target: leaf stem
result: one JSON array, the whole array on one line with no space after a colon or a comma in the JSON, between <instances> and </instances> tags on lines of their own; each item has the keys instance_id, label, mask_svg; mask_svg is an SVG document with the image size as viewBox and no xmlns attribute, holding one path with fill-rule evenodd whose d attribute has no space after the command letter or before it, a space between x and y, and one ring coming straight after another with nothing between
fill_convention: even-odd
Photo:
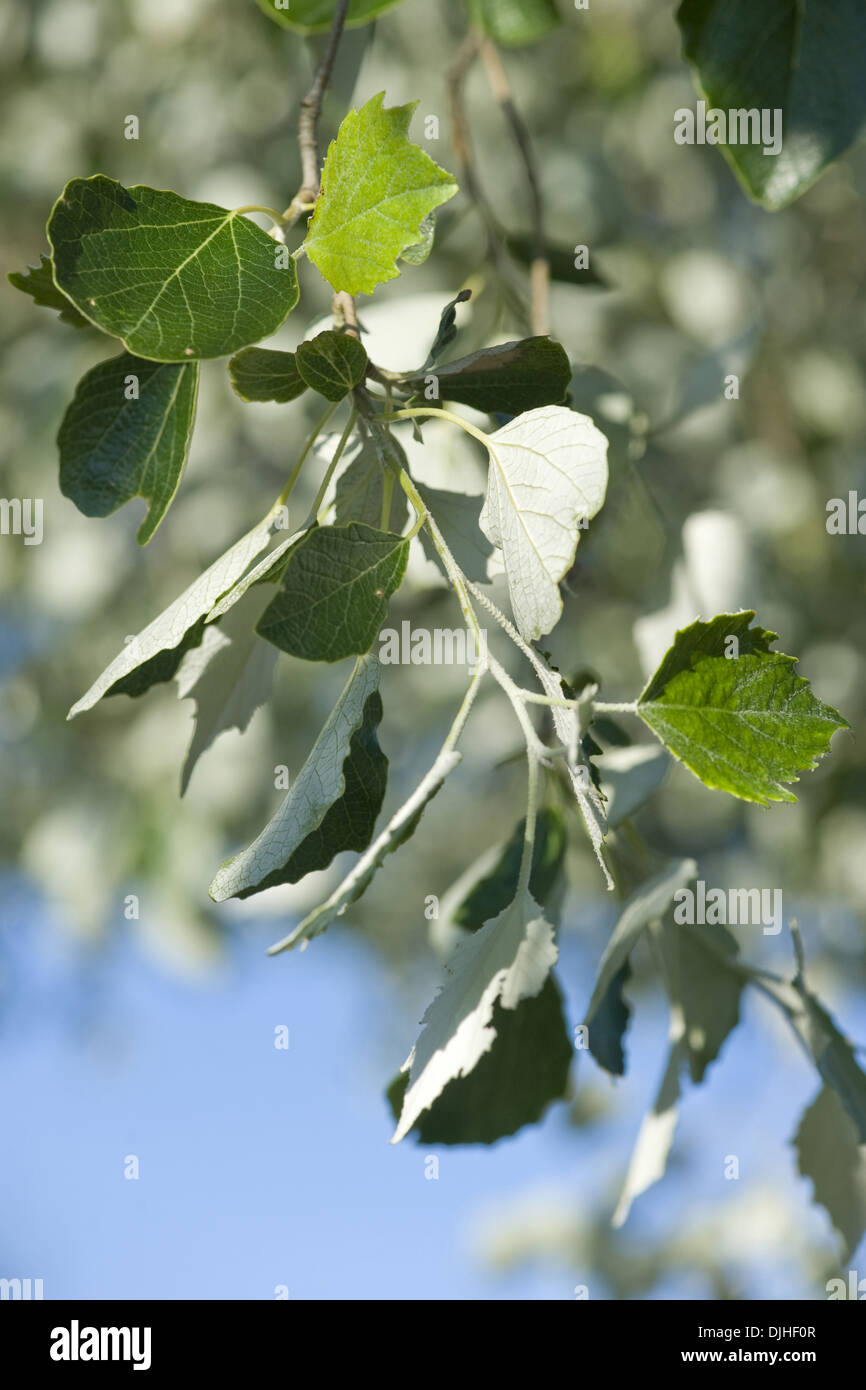
<instances>
[{"instance_id":1,"label":"leaf stem","mask_svg":"<svg viewBox=\"0 0 866 1390\"><path fill-rule=\"evenodd\" d=\"M316 439L338 407L340 402L330 404L330 405L309 436L285 486L273 504L269 515L275 515L286 503L291 494L299 476L305 461Z\"/></svg>"},{"instance_id":2,"label":"leaf stem","mask_svg":"<svg viewBox=\"0 0 866 1390\"><path fill-rule=\"evenodd\" d=\"M387 417L390 422L421 416L431 416L444 419L462 429L482 443L489 452L490 448L489 437L481 430L453 412L441 407L404 407Z\"/></svg>"},{"instance_id":3,"label":"leaf stem","mask_svg":"<svg viewBox=\"0 0 866 1390\"><path fill-rule=\"evenodd\" d=\"M321 509L324 497L334 472L357 421L357 412L353 409L350 414L349 419L339 441L334 454L325 473L315 499L312 505L310 516L315 516L316 524L321 524L324 513Z\"/></svg>"},{"instance_id":4,"label":"leaf stem","mask_svg":"<svg viewBox=\"0 0 866 1390\"><path fill-rule=\"evenodd\" d=\"M282 230L286 225L285 215L265 205L245 205L234 209L234 212L238 214L246 214L254 212L258 212L267 216Z\"/></svg>"}]
</instances>

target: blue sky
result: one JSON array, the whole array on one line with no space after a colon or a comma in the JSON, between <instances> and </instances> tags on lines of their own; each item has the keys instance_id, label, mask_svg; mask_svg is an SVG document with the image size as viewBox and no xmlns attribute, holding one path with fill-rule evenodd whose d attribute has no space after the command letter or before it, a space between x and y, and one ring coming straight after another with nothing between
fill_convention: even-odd
<instances>
[{"instance_id":1,"label":"blue sky","mask_svg":"<svg viewBox=\"0 0 866 1390\"><path fill-rule=\"evenodd\" d=\"M2 1245L7 1277L43 1277L45 1297L270 1299L282 1284L294 1299L569 1299L581 1273L547 1263L494 1274L473 1251L472 1233L481 1214L542 1188L588 1210L620 1180L643 1108L650 1100L663 1063L664 1029L660 1010L645 1006L629 1034L630 1076L613 1091L588 1058L581 1065L616 1103L603 1124L576 1132L556 1109L540 1125L491 1149L439 1150L439 1178L425 1178L426 1149L408 1142L393 1148L381 1089L408 1048L405 996L376 959L347 931L333 930L302 953L271 960L262 953L273 925L232 941L227 968L215 982L189 983L163 973L122 937L88 961L45 921L29 892L19 885L7 893L3 945L7 985L0 1102L8 1122L0 1147ZM796 1217L832 1251L825 1217L809 1206L807 1185L796 1180L788 1141L801 1108L816 1092L815 1077L792 1047L783 1047L761 1008L752 1005L706 1087L688 1093L679 1130L674 1171L637 1203L622 1238L647 1247L703 1209L732 1199L734 1184L720 1185L721 1158L738 1153L744 1178L788 1185ZM750 1297L814 1296L790 1252L781 1247L768 1258L744 1259ZM567 940L561 965L573 1019L585 1001L575 986L597 948ZM671 1275L654 1296L706 1297L705 1281L687 1270ZM132 1153L139 1159L139 1180L124 1179L124 1161ZM273 1047L277 1025L290 1028L289 1050ZM607 1296L596 1279L591 1296Z\"/></svg>"}]
</instances>

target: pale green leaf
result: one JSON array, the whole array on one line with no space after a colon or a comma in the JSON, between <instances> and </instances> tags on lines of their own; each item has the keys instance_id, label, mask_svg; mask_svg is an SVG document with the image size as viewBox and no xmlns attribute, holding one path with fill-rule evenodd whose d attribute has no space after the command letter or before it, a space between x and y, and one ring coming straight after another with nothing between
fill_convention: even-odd
<instances>
[{"instance_id":1,"label":"pale green leaf","mask_svg":"<svg viewBox=\"0 0 866 1390\"><path fill-rule=\"evenodd\" d=\"M563 611L559 584L573 564L582 524L596 515L604 502L608 476L606 439L589 418L560 406L546 406L521 415L485 439L490 457L488 490L479 525L492 544L503 551L512 609L518 628L525 639L533 640L551 631Z\"/></svg>"},{"instance_id":2,"label":"pale green leaf","mask_svg":"<svg viewBox=\"0 0 866 1390\"><path fill-rule=\"evenodd\" d=\"M235 728L243 733L255 712L270 696L277 651L254 633L255 624L268 598L267 593L260 590L247 595L228 611L224 619L206 626L200 645L187 652L176 674L179 698L192 698L196 705L194 732L181 777L181 796L185 792L198 759L222 732Z\"/></svg>"},{"instance_id":3,"label":"pale green leaf","mask_svg":"<svg viewBox=\"0 0 866 1390\"><path fill-rule=\"evenodd\" d=\"M679 1075L683 1060L683 1042L673 1039L660 1088L652 1109L644 1118L640 1128L620 1197L612 1219L612 1226L620 1228L628 1217L633 1201L664 1176L677 1125L680 1094Z\"/></svg>"},{"instance_id":4,"label":"pale green leaf","mask_svg":"<svg viewBox=\"0 0 866 1390\"><path fill-rule=\"evenodd\" d=\"M559 26L560 20L555 0L468 0L468 6L473 22L497 43L507 46L520 46L534 42L546 36Z\"/></svg>"},{"instance_id":5,"label":"pale green leaf","mask_svg":"<svg viewBox=\"0 0 866 1390\"><path fill-rule=\"evenodd\" d=\"M384 92L377 94L360 109L348 113L327 153L322 175L322 187L304 244L307 254L334 289L371 294L377 285L399 274L395 259L404 249L419 242L423 220L432 209L453 197L458 188L453 178L406 138L415 103L386 109L383 105Z\"/></svg>"},{"instance_id":6,"label":"pale green leaf","mask_svg":"<svg viewBox=\"0 0 866 1390\"><path fill-rule=\"evenodd\" d=\"M558 956L553 929L529 893L523 890L506 909L459 945L446 970L446 982L424 1016L422 1031L406 1065L409 1074L402 1109L392 1142L400 1141L435 1102L449 1082L468 1075L495 1044L494 1010L497 1003L505 1010L514 1010L522 1001L539 995Z\"/></svg>"},{"instance_id":7,"label":"pale green leaf","mask_svg":"<svg viewBox=\"0 0 866 1390\"><path fill-rule=\"evenodd\" d=\"M335 6L335 0L257 0L260 9L283 27L305 35L327 33L331 27ZM401 0L349 0L346 24L348 28L368 24L379 15L394 7Z\"/></svg>"},{"instance_id":8,"label":"pale green leaf","mask_svg":"<svg viewBox=\"0 0 866 1390\"><path fill-rule=\"evenodd\" d=\"M127 692L115 689L156 662L158 673L153 679L166 680L174 676L186 649L183 645L189 634L196 633L200 642L205 619L218 600L232 588L245 572L253 559L265 549L272 535L272 524L269 519L259 523L213 563L163 612L127 643L85 694L69 711L69 719L93 707L106 694Z\"/></svg>"},{"instance_id":9,"label":"pale green leaf","mask_svg":"<svg viewBox=\"0 0 866 1390\"><path fill-rule=\"evenodd\" d=\"M461 755L454 750L442 752L416 789L399 810L394 814L378 837L359 859L350 872L324 903L307 916L291 933L269 949L269 954L276 954L322 932L355 901L364 893L387 855L393 852L412 836L425 808L441 788L445 780L461 761Z\"/></svg>"},{"instance_id":10,"label":"pale green leaf","mask_svg":"<svg viewBox=\"0 0 866 1390\"><path fill-rule=\"evenodd\" d=\"M357 660L351 675L308 758L276 813L251 845L222 866L210 886L210 896L219 902L231 897L245 897L278 884L296 882L308 872L327 867L336 854L348 850L362 851L369 843L385 792L388 765L375 736L383 710L378 692L379 666L376 657L366 656Z\"/></svg>"},{"instance_id":11,"label":"pale green leaf","mask_svg":"<svg viewBox=\"0 0 866 1390\"><path fill-rule=\"evenodd\" d=\"M857 1129L835 1090L826 1085L803 1114L795 1139L799 1173L812 1182L814 1201L824 1207L844 1243L846 1258L853 1254L866 1231L866 1144L859 1142Z\"/></svg>"}]
</instances>

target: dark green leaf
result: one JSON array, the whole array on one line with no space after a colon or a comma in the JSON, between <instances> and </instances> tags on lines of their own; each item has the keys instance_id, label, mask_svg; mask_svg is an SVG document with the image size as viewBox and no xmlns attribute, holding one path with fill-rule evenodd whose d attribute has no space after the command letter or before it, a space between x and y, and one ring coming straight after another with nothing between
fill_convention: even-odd
<instances>
[{"instance_id":1,"label":"dark green leaf","mask_svg":"<svg viewBox=\"0 0 866 1390\"><path fill-rule=\"evenodd\" d=\"M861 1144L866 1144L866 1077L857 1060L853 1046L814 994L798 978L792 985L803 1007L793 1019L794 1023L810 1050L825 1084L834 1090L849 1115Z\"/></svg>"},{"instance_id":2,"label":"dark green leaf","mask_svg":"<svg viewBox=\"0 0 866 1390\"><path fill-rule=\"evenodd\" d=\"M493 547L480 528L479 521L484 502L483 496L457 493L416 483L418 491L441 531L447 545L465 576L472 581L486 583L490 580L488 561L493 554ZM418 535L426 556L445 574L444 566L428 530L424 527Z\"/></svg>"},{"instance_id":3,"label":"dark green leaf","mask_svg":"<svg viewBox=\"0 0 866 1390\"><path fill-rule=\"evenodd\" d=\"M525 999L513 1009L503 1008L499 1000L495 1000L491 1022L496 1034L495 1042L470 1073L452 1080L429 1108L422 1113L411 1130L421 1144L491 1144L540 1119L550 1103L565 1096L573 1050L565 1022L561 992L552 974L537 996ZM404 1070L392 1082L387 1094L394 1120L399 1120L409 1076Z\"/></svg>"},{"instance_id":4,"label":"dark green leaf","mask_svg":"<svg viewBox=\"0 0 866 1390\"><path fill-rule=\"evenodd\" d=\"M608 283L592 266L580 267L575 266L575 251L567 248L547 245L545 249L551 279L560 283L604 286ZM528 266L536 259L533 237L517 234L507 236L506 241L507 248L517 261Z\"/></svg>"},{"instance_id":5,"label":"dark green leaf","mask_svg":"<svg viewBox=\"0 0 866 1390\"><path fill-rule=\"evenodd\" d=\"M502 412L512 416L540 406L559 404L565 399L571 375L571 368L564 348L547 337L541 336L507 343L473 353L466 357L440 366L433 372L405 377L402 382L405 388L428 399L459 402L488 413Z\"/></svg>"},{"instance_id":6,"label":"dark green leaf","mask_svg":"<svg viewBox=\"0 0 866 1390\"><path fill-rule=\"evenodd\" d=\"M306 384L330 401L340 401L364 379L367 366L367 354L360 342L352 335L334 330L326 330L310 341L301 342L296 353L297 369Z\"/></svg>"},{"instance_id":7,"label":"dark green leaf","mask_svg":"<svg viewBox=\"0 0 866 1390\"><path fill-rule=\"evenodd\" d=\"M336 661L352 654L363 654L371 648L386 614L388 600L401 583L408 559L409 541L358 522L344 527L316 527L307 532L291 549L280 589L258 624L257 632L285 652L308 660Z\"/></svg>"},{"instance_id":8,"label":"dark green leaf","mask_svg":"<svg viewBox=\"0 0 866 1390\"><path fill-rule=\"evenodd\" d=\"M28 267L25 272L10 272L7 277L13 286L25 293L31 295L36 305L58 310L61 320L72 326L79 328L93 327L86 318L78 312L72 303L56 286L53 279L51 259L42 254L39 267Z\"/></svg>"},{"instance_id":9,"label":"dark green leaf","mask_svg":"<svg viewBox=\"0 0 866 1390\"><path fill-rule=\"evenodd\" d=\"M374 527L381 527L384 501L385 470L373 441L368 438L362 441L359 448L337 479L335 493L335 522L339 527L355 520ZM403 490L391 475L391 500L386 527L390 532L401 533L405 525L408 513L407 500ZM396 440L391 436L386 437L401 455L405 467L405 455Z\"/></svg>"},{"instance_id":10,"label":"dark green leaf","mask_svg":"<svg viewBox=\"0 0 866 1390\"><path fill-rule=\"evenodd\" d=\"M614 1072L621 1075L623 1066L622 1038L630 1014L621 995L627 977L623 969L642 934L651 923L665 916L677 891L695 877L698 868L692 859L683 859L672 863L642 884L627 901L609 939L601 959L593 992L584 1016L584 1022L588 1029L589 1050L601 1066L608 1068L610 1061L615 1062ZM596 1020L600 1015L602 1020L598 1045L595 1038ZM614 1023L621 1028L617 1037L613 1035Z\"/></svg>"},{"instance_id":11,"label":"dark green leaf","mask_svg":"<svg viewBox=\"0 0 866 1390\"><path fill-rule=\"evenodd\" d=\"M430 365L438 361L457 335L456 316L456 304L467 302L471 297L472 293L471 289L463 289L446 305L441 314L438 330L430 351L421 371L425 371Z\"/></svg>"},{"instance_id":12,"label":"dark green leaf","mask_svg":"<svg viewBox=\"0 0 866 1390\"><path fill-rule=\"evenodd\" d=\"M441 753L413 793L394 815L335 891L285 937L268 949L271 955L290 949L322 932L364 893L388 854L393 853L413 835L425 808L441 788L445 780L461 761L461 755L453 749Z\"/></svg>"},{"instance_id":13,"label":"dark green leaf","mask_svg":"<svg viewBox=\"0 0 866 1390\"><path fill-rule=\"evenodd\" d=\"M666 979L670 998L681 1009L685 1027L684 1041L692 1082L700 1083L709 1064L715 1060L727 1038L739 1022L739 1006L743 980L736 968L738 946L735 938L723 926L712 924L693 926L665 922L660 935L664 954ZM731 968L726 968L725 957L731 962Z\"/></svg>"},{"instance_id":14,"label":"dark green leaf","mask_svg":"<svg viewBox=\"0 0 866 1390\"><path fill-rule=\"evenodd\" d=\"M479 930L485 922L498 915L515 898L523 847L525 819L518 823L496 862L485 876L477 881L453 913L453 923L469 931ZM548 806L538 813L529 887L533 897L541 906L545 905L562 871L567 843L565 820L559 810Z\"/></svg>"},{"instance_id":15,"label":"dark green leaf","mask_svg":"<svg viewBox=\"0 0 866 1390\"><path fill-rule=\"evenodd\" d=\"M248 218L215 205L187 200L172 192L137 186L127 189L113 180L100 175L71 181L53 208L48 227L58 285L85 317L140 356L162 362L226 356L276 331L298 300L295 262L282 246Z\"/></svg>"},{"instance_id":16,"label":"dark green leaf","mask_svg":"<svg viewBox=\"0 0 866 1390\"><path fill-rule=\"evenodd\" d=\"M229 360L228 367L233 389L243 400L260 402L271 401L287 403L301 395L306 389L307 385L297 369L295 353L251 347L243 350Z\"/></svg>"},{"instance_id":17,"label":"dark green leaf","mask_svg":"<svg viewBox=\"0 0 866 1390\"><path fill-rule=\"evenodd\" d=\"M761 0L684 0L677 13L686 57L692 65L709 106L728 112L782 112L782 152L766 155L764 138L720 146L747 192L770 209L781 208L798 197L863 132L866 115L866 89L862 57L866 43L866 9L859 0Z\"/></svg>"},{"instance_id":18,"label":"dark green leaf","mask_svg":"<svg viewBox=\"0 0 866 1390\"><path fill-rule=\"evenodd\" d=\"M281 806L252 845L222 866L214 879L209 892L216 902L231 897L243 898L279 884L297 882L309 872L326 868L337 854L349 850L361 851L369 844L385 793L388 762L380 748L375 734L382 717L382 704L378 689L379 667L375 657L361 657L355 664L351 676L307 760Z\"/></svg>"},{"instance_id":19,"label":"dark green leaf","mask_svg":"<svg viewBox=\"0 0 866 1390\"><path fill-rule=\"evenodd\" d=\"M795 658L768 650L777 635L758 627L750 628L754 611L719 615L708 622L699 620L679 632L661 664L639 698L637 711L665 746L708 786L766 806L771 801L796 801L796 797L782 783L798 781L797 772L813 768L828 750L832 733L848 724L837 712L813 696L807 680L794 674Z\"/></svg>"},{"instance_id":20,"label":"dark green leaf","mask_svg":"<svg viewBox=\"0 0 866 1390\"><path fill-rule=\"evenodd\" d=\"M139 528L137 539L142 546L151 538L176 493L188 452L195 412L199 370L198 363L175 364L157 363L123 353L91 369L80 382L58 432L61 491L87 516L105 517L136 496L148 500L149 512Z\"/></svg>"}]
</instances>

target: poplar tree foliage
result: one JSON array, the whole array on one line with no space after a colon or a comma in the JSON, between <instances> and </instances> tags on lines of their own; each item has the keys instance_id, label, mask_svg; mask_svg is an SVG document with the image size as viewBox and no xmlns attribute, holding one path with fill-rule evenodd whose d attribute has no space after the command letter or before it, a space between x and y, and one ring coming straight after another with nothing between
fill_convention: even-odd
<instances>
[{"instance_id":1,"label":"poplar tree foliage","mask_svg":"<svg viewBox=\"0 0 866 1390\"><path fill-rule=\"evenodd\" d=\"M271 948L275 955L305 944L348 911L460 768L460 740L481 684L497 682L527 746L527 806L511 837L470 867L444 899L437 930L449 953L441 986L389 1091L397 1141L411 1134L424 1144L491 1143L534 1121L568 1090L576 1039L610 1075L625 1073L630 959L641 938L653 942L671 1009L670 1051L657 1099L640 1132L614 1221L664 1172L685 1082L700 1084L739 1020L742 989L751 985L783 1012L821 1085L796 1134L797 1161L850 1249L866 1227L866 1079L850 1042L807 984L799 938L790 982L746 962L725 927L677 924L671 905L700 871L690 858L661 865L636 885L618 865L616 827L656 789L668 753L708 787L762 806L796 799L791 787L826 754L846 719L821 701L752 611L695 616L634 700L605 706L594 683L566 680L543 650L563 611L563 581L606 498L607 438L568 398L571 367L563 347L544 334L454 357L458 292L444 308L426 362L386 372L371 361L346 299L370 294L434 252L435 212L458 194L458 181L409 138L413 104L390 106L381 92L345 115L322 165L320 188L301 216L275 213L268 233L246 214L98 174L69 181L47 219L48 255L11 281L70 326L112 339L111 354L80 380L59 431L60 489L89 517L104 517L138 496L148 504L137 542L150 543L184 478L202 359L223 358L240 402L321 400L321 419L273 507L117 654L70 711L75 716L116 693L137 697L172 678L197 704L195 733L182 778L222 730L244 726L266 698L278 659L340 664L346 679L338 701L281 803L253 843L215 869L209 891L216 903L300 880L347 850L358 857L333 892ZM750 195L771 209L798 195L861 130L865 89L854 78L853 47L864 26L860 4L773 0L774 24L760 6L762 63L741 62L754 48L758 9L726 0L684 0L677 16L700 91L727 106L781 106L795 141L770 178L753 151L725 150ZM406 802L382 818L389 774L376 642L415 543L438 561L470 634L487 625L524 665L525 682L510 675L490 643L468 675L465 695L430 767ZM555 969L566 847L582 840L597 861L600 885L624 899L581 1019L567 1021ZM415 484L400 439L433 418L469 433L488 460L484 499ZM469 0L469 21L489 40L510 48L545 38L561 21L552 0ZM289 352L261 346L302 302L304 277L319 275L335 290L335 323ZM298 34L332 30L333 0L257 0L266 15ZM632 741L611 713L648 730L632 774L608 771L602 744ZM311 514L288 535L281 524L300 469L321 469ZM312 443L336 410L346 422L323 473ZM351 0L345 22L362 26L399 0ZM831 51L844 101L805 100L827 76ZM491 554L505 573L508 613L484 586ZM447 405L468 406L491 420L483 430Z\"/></svg>"}]
</instances>

